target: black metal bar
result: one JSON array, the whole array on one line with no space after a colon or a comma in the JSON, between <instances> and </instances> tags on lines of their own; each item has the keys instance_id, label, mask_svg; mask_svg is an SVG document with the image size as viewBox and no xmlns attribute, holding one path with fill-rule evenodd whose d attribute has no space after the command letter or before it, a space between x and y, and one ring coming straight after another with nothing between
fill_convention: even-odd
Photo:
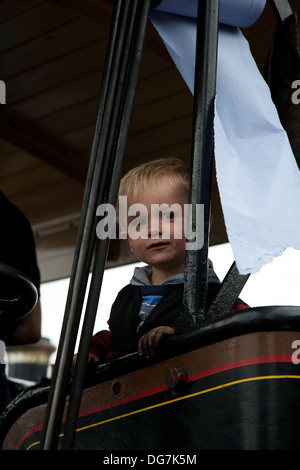
<instances>
[{"instance_id":1,"label":"black metal bar","mask_svg":"<svg viewBox=\"0 0 300 470\"><path fill-rule=\"evenodd\" d=\"M234 304L238 297L241 291L245 285L250 275L251 274L243 275L239 273L235 262L233 262L230 269L224 279L221 288L213 302L208 312L207 317L210 320L214 320L221 317L230 312L230 310Z\"/></svg>"},{"instance_id":2,"label":"black metal bar","mask_svg":"<svg viewBox=\"0 0 300 470\"><path fill-rule=\"evenodd\" d=\"M284 24L289 17L293 15L293 11L290 5L288 0L270 0L271 6L273 7L275 14L277 18L280 23Z\"/></svg>"},{"instance_id":3,"label":"black metal bar","mask_svg":"<svg viewBox=\"0 0 300 470\"><path fill-rule=\"evenodd\" d=\"M197 204L204 204L204 246L200 249L186 251L186 258L184 292L184 315L193 317L194 322L204 319L206 300L209 235L211 182L213 153L214 131L214 110L216 87L216 80L218 37L219 0L198 0L197 41L196 52L194 106L193 124L192 171L190 204L194 209ZM199 229L196 225L196 221L194 217L189 224L194 232Z\"/></svg>"},{"instance_id":4,"label":"black metal bar","mask_svg":"<svg viewBox=\"0 0 300 470\"><path fill-rule=\"evenodd\" d=\"M113 159L113 165L108 194L106 202L115 206L118 192L129 129L142 57L143 50L151 2L150 0L142 2L135 0L130 3L130 21L126 29L126 39L122 56L122 69L124 82L122 88L122 99L117 113L120 126L115 128L114 139L116 143ZM63 450L71 450L74 446L77 420L85 374L89 347L95 320L109 243L108 237L98 242L93 272L82 332L77 361L68 407L63 442ZM115 148L109 150L113 152Z\"/></svg>"},{"instance_id":5,"label":"black metal bar","mask_svg":"<svg viewBox=\"0 0 300 470\"><path fill-rule=\"evenodd\" d=\"M118 0L115 4L107 56L99 102L98 113L93 140L82 209L82 213L75 250L67 301L65 311L64 319L50 391L43 428L41 443L41 448L47 450L56 449L65 403L66 390L68 386L70 369L74 351L88 276L90 269L95 237L95 232L93 228L95 223L95 215L98 199L97 185L100 181L100 175L103 168L103 156L99 154L99 144L101 131L106 123L104 117L104 111L107 105L109 86L111 82L111 71L119 18L121 14L122 0Z\"/></svg>"}]
</instances>

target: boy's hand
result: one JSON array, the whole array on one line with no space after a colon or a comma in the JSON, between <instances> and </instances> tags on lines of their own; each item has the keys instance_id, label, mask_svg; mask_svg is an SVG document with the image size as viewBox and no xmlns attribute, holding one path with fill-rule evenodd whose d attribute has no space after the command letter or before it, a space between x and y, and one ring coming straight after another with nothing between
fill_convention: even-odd
<instances>
[{"instance_id":1,"label":"boy's hand","mask_svg":"<svg viewBox=\"0 0 300 470\"><path fill-rule=\"evenodd\" d=\"M100 359L96 356L96 355L89 353L87 365L87 368L90 364L94 363L99 362ZM73 358L71 370L71 380L73 379L75 368L76 363L77 359L77 354L75 354Z\"/></svg>"},{"instance_id":2,"label":"boy's hand","mask_svg":"<svg viewBox=\"0 0 300 470\"><path fill-rule=\"evenodd\" d=\"M139 339L138 346L138 353L141 355L146 355L146 357L154 356L155 351L163 337L168 336L174 334L175 330L174 328L166 326L159 326L144 335Z\"/></svg>"}]
</instances>

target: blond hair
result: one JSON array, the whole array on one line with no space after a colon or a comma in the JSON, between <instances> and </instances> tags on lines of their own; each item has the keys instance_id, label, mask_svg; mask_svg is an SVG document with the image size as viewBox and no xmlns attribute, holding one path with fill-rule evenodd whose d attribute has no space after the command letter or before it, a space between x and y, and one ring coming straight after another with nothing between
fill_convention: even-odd
<instances>
[{"instance_id":1,"label":"blond hair","mask_svg":"<svg viewBox=\"0 0 300 470\"><path fill-rule=\"evenodd\" d=\"M186 164L178 158L172 157L174 158L163 158L144 163L130 170L121 180L119 190L119 196L130 196L135 197L142 192L147 191L152 191L158 186L160 177L167 177L171 186L175 189L180 185L188 192L190 188L190 172Z\"/></svg>"}]
</instances>

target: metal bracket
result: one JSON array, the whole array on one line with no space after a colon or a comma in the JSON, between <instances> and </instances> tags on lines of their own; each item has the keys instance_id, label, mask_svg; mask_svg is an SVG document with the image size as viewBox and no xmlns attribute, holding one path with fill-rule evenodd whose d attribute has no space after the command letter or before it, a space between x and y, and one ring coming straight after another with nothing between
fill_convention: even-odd
<instances>
[{"instance_id":1,"label":"metal bracket","mask_svg":"<svg viewBox=\"0 0 300 470\"><path fill-rule=\"evenodd\" d=\"M221 288L213 302L205 318L206 319L213 320L222 316L230 312L230 310L234 304L247 281L250 275L251 274L243 275L239 274L235 261L231 266L227 274L223 280Z\"/></svg>"}]
</instances>

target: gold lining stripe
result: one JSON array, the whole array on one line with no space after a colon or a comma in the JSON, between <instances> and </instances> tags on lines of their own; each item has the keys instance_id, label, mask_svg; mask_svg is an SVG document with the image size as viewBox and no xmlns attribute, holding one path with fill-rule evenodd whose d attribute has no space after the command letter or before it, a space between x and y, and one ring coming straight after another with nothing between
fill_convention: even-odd
<instances>
[{"instance_id":1,"label":"gold lining stripe","mask_svg":"<svg viewBox=\"0 0 300 470\"><path fill-rule=\"evenodd\" d=\"M191 394L176 398L175 399L153 405L121 415L102 421L95 423L76 429L76 433L87 429L105 424L140 413L144 412L163 406L197 396L224 388L242 383L260 380L277 379L300 379L300 376L296 375L273 375L269 376L264 376L242 379L234 381L220 385ZM34 446L40 443L40 440L31 444L26 450L28 450ZM64 435L63 433L58 436L61 437Z\"/></svg>"}]
</instances>

